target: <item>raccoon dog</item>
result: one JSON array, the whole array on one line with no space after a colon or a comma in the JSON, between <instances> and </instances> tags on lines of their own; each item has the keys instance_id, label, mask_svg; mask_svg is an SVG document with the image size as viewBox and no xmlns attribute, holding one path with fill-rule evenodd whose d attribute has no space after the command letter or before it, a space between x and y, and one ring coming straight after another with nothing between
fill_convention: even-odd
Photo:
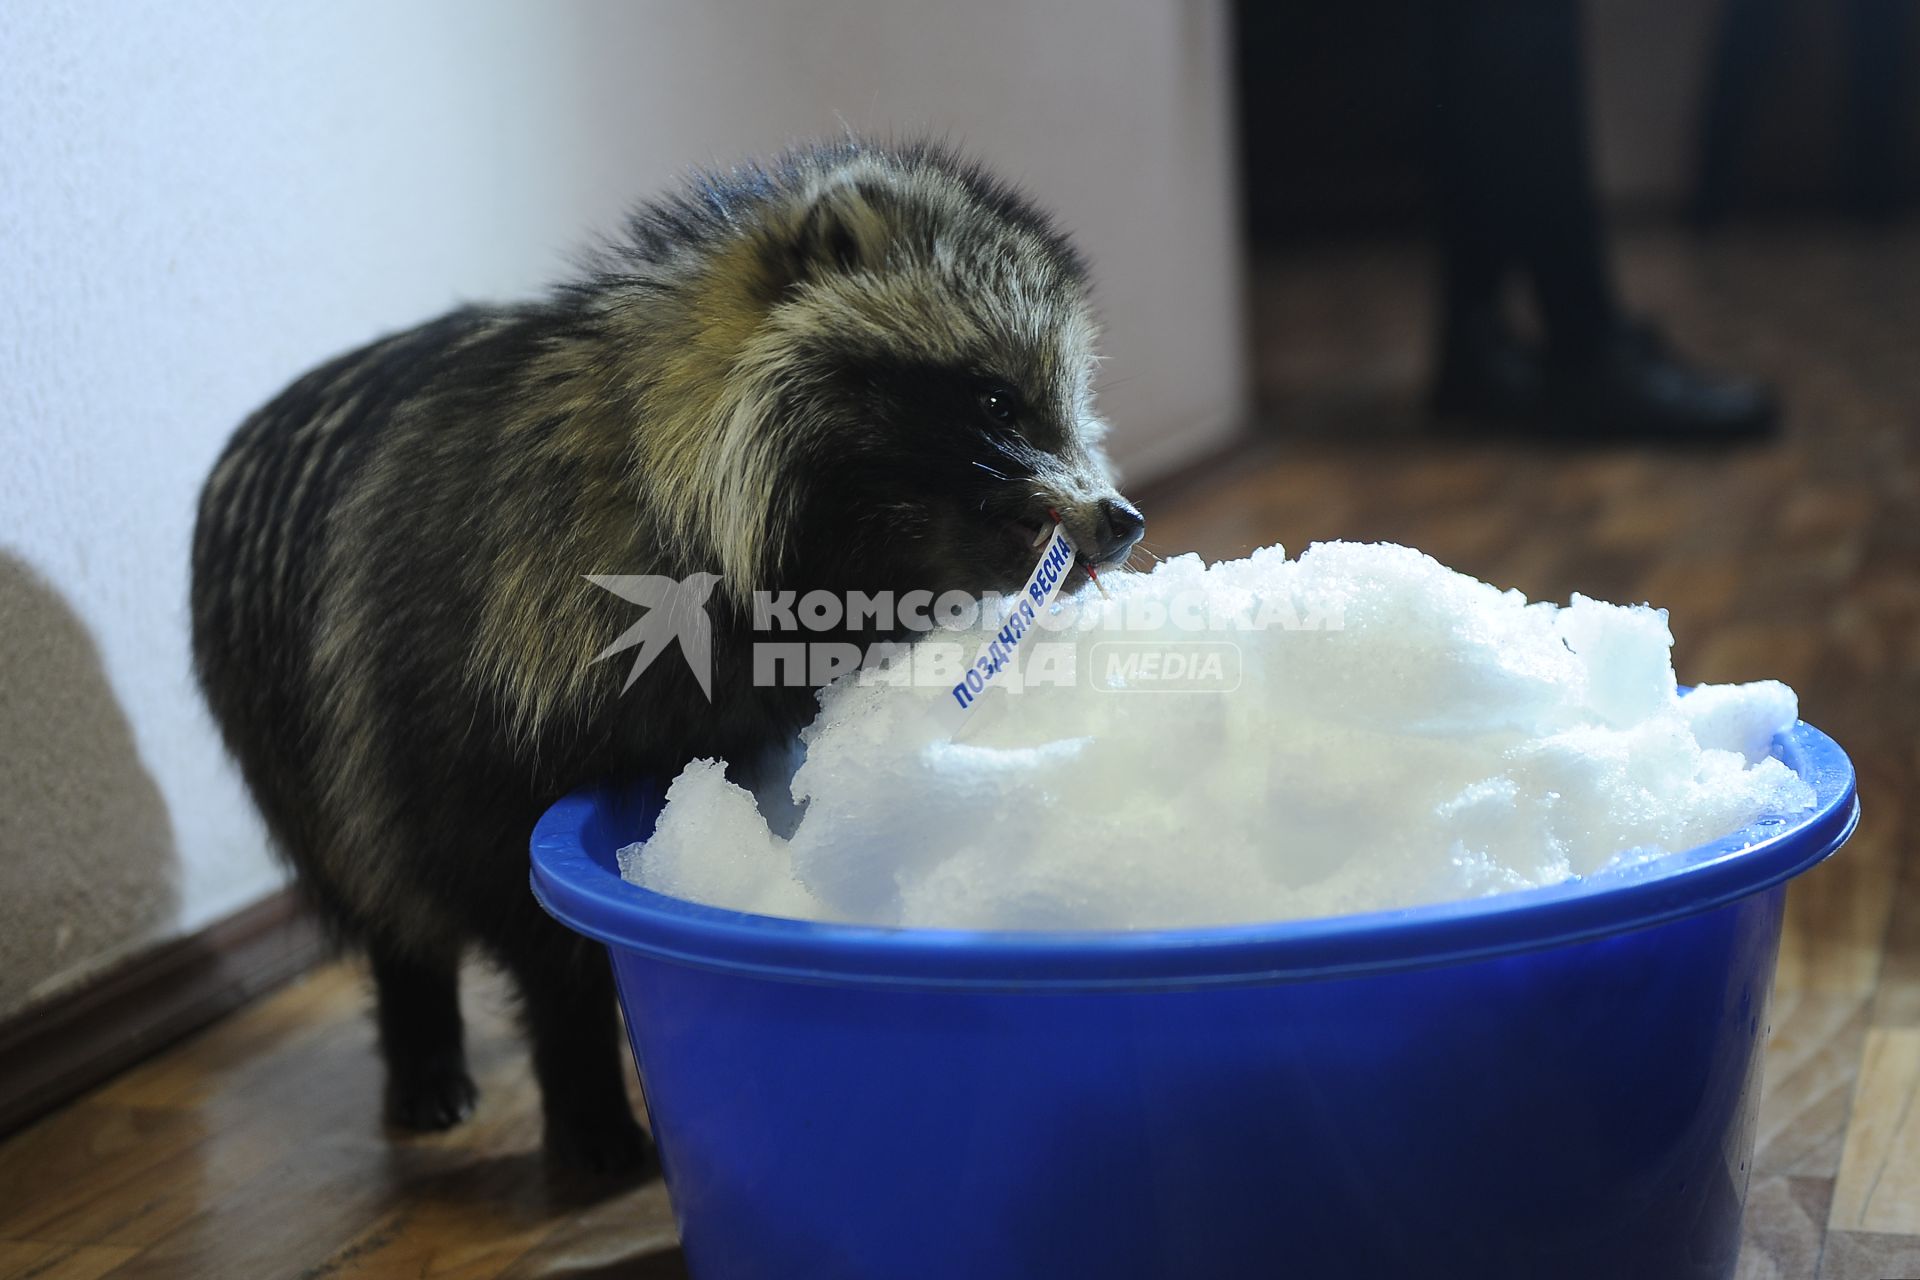
<instances>
[{"instance_id":1,"label":"raccoon dog","mask_svg":"<svg viewBox=\"0 0 1920 1280\"><path fill-rule=\"evenodd\" d=\"M461 952L476 945L505 966L521 989L550 1152L569 1165L616 1171L644 1161L649 1149L625 1099L612 980L604 953L546 918L527 890L527 840L538 814L564 792L595 780L671 775L696 756L743 761L790 737L818 709L813 689L755 687L751 655L754 591L1012 590L1032 566L1034 536L1055 509L1090 564L1121 558L1140 536L1141 518L1112 488L1090 399L1094 331L1083 264L1047 219L1005 186L937 149L847 142L708 177L633 216L621 240L541 302L463 309L333 360L303 377L241 425L203 489L193 549L192 619L196 671L227 743L304 892L336 934L370 953L390 1123L409 1129L444 1129L473 1108L455 982ZM649 664L629 690L627 663L593 661L642 612L584 579L591 573L685 578L712 574L710 695L676 654Z\"/></svg>"}]
</instances>

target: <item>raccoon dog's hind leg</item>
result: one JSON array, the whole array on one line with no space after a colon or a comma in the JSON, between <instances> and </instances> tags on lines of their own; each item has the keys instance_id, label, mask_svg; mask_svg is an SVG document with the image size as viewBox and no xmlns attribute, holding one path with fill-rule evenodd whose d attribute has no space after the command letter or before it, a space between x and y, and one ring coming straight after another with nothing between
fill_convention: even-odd
<instances>
[{"instance_id":1,"label":"raccoon dog's hind leg","mask_svg":"<svg viewBox=\"0 0 1920 1280\"><path fill-rule=\"evenodd\" d=\"M378 1038L386 1069L385 1117L395 1127L416 1131L435 1131L453 1127L472 1113L478 1094L467 1068L458 991L458 950L412 947L376 936L366 942L376 989Z\"/></svg>"},{"instance_id":2,"label":"raccoon dog's hind leg","mask_svg":"<svg viewBox=\"0 0 1920 1280\"><path fill-rule=\"evenodd\" d=\"M411 918L381 907L382 895L367 893L368 868L390 863L407 850L373 849L345 827L320 782L330 771L319 718L327 701L312 695L323 514L353 470L346 463L371 434L370 420L347 413L365 389L349 375L364 352L342 358L307 376L237 431L203 492L194 534L192 596L194 661L208 704L279 848L294 869L299 891L336 943L365 947L372 959L380 1043L387 1071L386 1116L399 1128L442 1129L457 1123L474 1108L475 1088L466 1068L458 993L458 931L420 929Z\"/></svg>"},{"instance_id":3,"label":"raccoon dog's hind leg","mask_svg":"<svg viewBox=\"0 0 1920 1280\"><path fill-rule=\"evenodd\" d=\"M598 1173L622 1173L644 1167L652 1150L650 1142L634 1118L625 1093L625 1062L612 973L605 947L572 933L535 908L521 914L511 935L496 942L494 949L520 987L535 1072L542 1098L547 1149L561 1164Z\"/></svg>"}]
</instances>

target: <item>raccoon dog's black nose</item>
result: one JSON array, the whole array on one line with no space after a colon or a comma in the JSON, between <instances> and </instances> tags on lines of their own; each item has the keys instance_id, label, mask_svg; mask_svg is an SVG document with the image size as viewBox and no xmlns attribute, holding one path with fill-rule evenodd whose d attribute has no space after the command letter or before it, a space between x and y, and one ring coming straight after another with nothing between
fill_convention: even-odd
<instances>
[{"instance_id":1,"label":"raccoon dog's black nose","mask_svg":"<svg viewBox=\"0 0 1920 1280\"><path fill-rule=\"evenodd\" d=\"M1124 499L1102 499L1098 505L1095 557L1101 563L1113 561L1125 555L1142 537L1144 530L1144 518Z\"/></svg>"}]
</instances>

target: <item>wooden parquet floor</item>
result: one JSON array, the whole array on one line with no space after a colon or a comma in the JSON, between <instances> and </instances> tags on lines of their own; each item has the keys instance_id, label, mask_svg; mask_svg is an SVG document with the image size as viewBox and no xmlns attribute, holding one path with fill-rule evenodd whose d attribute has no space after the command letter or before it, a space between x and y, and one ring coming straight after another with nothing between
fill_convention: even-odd
<instances>
[{"instance_id":1,"label":"wooden parquet floor","mask_svg":"<svg viewBox=\"0 0 1920 1280\"><path fill-rule=\"evenodd\" d=\"M1621 255L1631 295L1669 320L1682 347L1722 366L1766 373L1787 393L1790 426L1778 444L1718 453L1568 448L1438 437L1419 424L1415 395L1424 357L1424 304L1418 255L1382 250L1263 265L1255 282L1259 376L1270 425L1250 456L1149 506L1149 542L1157 551L1232 555L1277 539L1292 548L1331 537L1402 540L1485 579L1557 600L1572 592L1669 606L1683 680L1783 678L1800 690L1803 714L1842 742L1860 769L1865 821L1848 849L1794 886L1773 1014L1741 1280L1920 1277L1920 866L1911 837L1920 725L1920 233L1851 240L1829 231L1747 233L1706 250L1675 239L1637 237ZM498 981L480 973L469 984L470 1037L484 1100L468 1126L432 1139L389 1140L377 1123L378 1072L359 974L343 963L325 968L125 1075L0 1146L0 1277L234 1280L335 1277L667 1277L683 1275L664 1190L655 1182L612 1192L551 1180L539 1164L537 1102Z\"/></svg>"}]
</instances>

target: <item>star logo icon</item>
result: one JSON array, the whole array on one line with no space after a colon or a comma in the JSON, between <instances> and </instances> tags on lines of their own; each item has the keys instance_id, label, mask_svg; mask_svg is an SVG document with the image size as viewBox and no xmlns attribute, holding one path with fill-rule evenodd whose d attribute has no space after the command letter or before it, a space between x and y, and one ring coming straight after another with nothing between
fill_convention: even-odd
<instances>
[{"instance_id":1,"label":"star logo icon","mask_svg":"<svg viewBox=\"0 0 1920 1280\"><path fill-rule=\"evenodd\" d=\"M648 611L593 659L596 663L630 648L638 649L621 692L629 690L644 670L673 642L677 642L704 695L711 701L712 629L705 602L720 579L719 575L697 571L681 581L657 575L585 575L588 581L628 601L645 607Z\"/></svg>"}]
</instances>

